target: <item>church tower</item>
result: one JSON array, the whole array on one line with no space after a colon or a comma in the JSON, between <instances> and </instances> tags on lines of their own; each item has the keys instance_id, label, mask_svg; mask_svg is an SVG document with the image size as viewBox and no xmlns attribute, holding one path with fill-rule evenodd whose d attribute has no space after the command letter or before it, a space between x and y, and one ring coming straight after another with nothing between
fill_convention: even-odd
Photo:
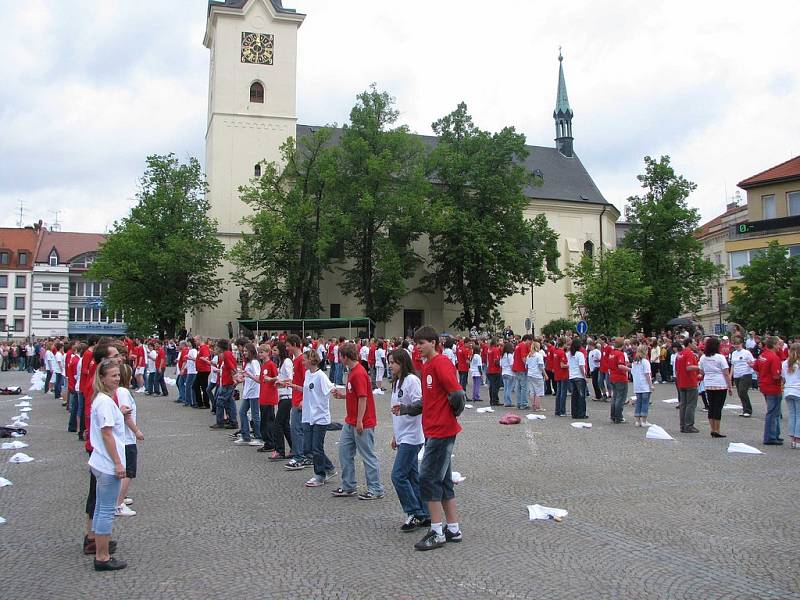
<instances>
[{"instance_id":1,"label":"church tower","mask_svg":"<svg viewBox=\"0 0 800 600\"><path fill-rule=\"evenodd\" d=\"M559 47L559 72L556 105L553 114L556 130L556 147L561 154L568 157L573 157L573 147L572 124L573 111L570 107L566 87L563 69L563 58Z\"/></svg>"},{"instance_id":2,"label":"church tower","mask_svg":"<svg viewBox=\"0 0 800 600\"><path fill-rule=\"evenodd\" d=\"M243 227L240 220L252 210L240 200L238 188L261 174L263 163L280 160L280 146L290 137L296 137L297 35L305 16L283 6L282 0L209 0L204 43L210 54L205 166L210 206L209 216L217 221L219 238L228 250L240 238ZM221 291L222 302L216 309L199 313L190 318L193 333L228 337L228 323L232 321L235 332L240 310L239 291L226 283ZM231 269L223 264L222 275L227 276Z\"/></svg>"}]
</instances>

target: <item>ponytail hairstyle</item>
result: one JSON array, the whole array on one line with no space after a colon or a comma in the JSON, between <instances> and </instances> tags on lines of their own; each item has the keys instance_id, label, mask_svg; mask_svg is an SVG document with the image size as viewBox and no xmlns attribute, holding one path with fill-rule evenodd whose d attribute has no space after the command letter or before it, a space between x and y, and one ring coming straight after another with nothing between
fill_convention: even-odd
<instances>
[{"instance_id":1,"label":"ponytail hairstyle","mask_svg":"<svg viewBox=\"0 0 800 600\"><path fill-rule=\"evenodd\" d=\"M126 388L126 389L130 387L131 380L132 376L132 370L130 365L127 361L120 363L120 387Z\"/></svg>"},{"instance_id":2,"label":"ponytail hairstyle","mask_svg":"<svg viewBox=\"0 0 800 600\"><path fill-rule=\"evenodd\" d=\"M787 361L787 369L790 373L794 373L797 368L797 365L800 360L800 343L793 343L789 349L789 353Z\"/></svg>"},{"instance_id":3,"label":"ponytail hairstyle","mask_svg":"<svg viewBox=\"0 0 800 600\"><path fill-rule=\"evenodd\" d=\"M93 389L95 393L95 397L98 393L103 393L110 396L113 394L113 391L106 387L102 380L108 373L114 369L119 370L119 365L117 361L112 359L103 359L97 366L95 373L93 384Z\"/></svg>"},{"instance_id":4,"label":"ponytail hairstyle","mask_svg":"<svg viewBox=\"0 0 800 600\"><path fill-rule=\"evenodd\" d=\"M244 349L246 353L246 359L248 362L257 359L257 353L255 345L249 342L244 345Z\"/></svg>"},{"instance_id":5,"label":"ponytail hairstyle","mask_svg":"<svg viewBox=\"0 0 800 600\"><path fill-rule=\"evenodd\" d=\"M413 363L407 351L401 348L393 351L390 356L391 360L400 366L400 373L395 382L395 389L400 389L406 377L411 374L415 374Z\"/></svg>"}]
</instances>

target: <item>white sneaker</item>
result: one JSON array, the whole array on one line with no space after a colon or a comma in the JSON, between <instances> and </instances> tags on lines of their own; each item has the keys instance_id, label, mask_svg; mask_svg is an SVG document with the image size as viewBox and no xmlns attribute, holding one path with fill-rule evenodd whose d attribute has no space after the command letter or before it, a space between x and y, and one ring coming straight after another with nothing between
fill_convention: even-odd
<instances>
[{"instance_id":1,"label":"white sneaker","mask_svg":"<svg viewBox=\"0 0 800 600\"><path fill-rule=\"evenodd\" d=\"M135 393L144 393L145 389L143 387L141 388L137 389L136 388Z\"/></svg>"},{"instance_id":2,"label":"white sneaker","mask_svg":"<svg viewBox=\"0 0 800 600\"><path fill-rule=\"evenodd\" d=\"M115 516L135 516L137 513L131 509L123 503L123 504L119 505L115 510Z\"/></svg>"},{"instance_id":3,"label":"white sneaker","mask_svg":"<svg viewBox=\"0 0 800 600\"><path fill-rule=\"evenodd\" d=\"M241 437L237 439L234 442L235 445L251 445L251 441L249 440L245 440Z\"/></svg>"},{"instance_id":4,"label":"white sneaker","mask_svg":"<svg viewBox=\"0 0 800 600\"><path fill-rule=\"evenodd\" d=\"M133 499L129 497L125 497L127 498L124 498L123 503L126 505L130 505L133 503Z\"/></svg>"},{"instance_id":5,"label":"white sneaker","mask_svg":"<svg viewBox=\"0 0 800 600\"><path fill-rule=\"evenodd\" d=\"M646 421L640 424L641 427L649 427L652 425L648 422Z\"/></svg>"},{"instance_id":6,"label":"white sneaker","mask_svg":"<svg viewBox=\"0 0 800 600\"><path fill-rule=\"evenodd\" d=\"M248 445L252 446L256 446L260 447L263 446L263 442L260 441L256 439L251 439L251 440Z\"/></svg>"}]
</instances>

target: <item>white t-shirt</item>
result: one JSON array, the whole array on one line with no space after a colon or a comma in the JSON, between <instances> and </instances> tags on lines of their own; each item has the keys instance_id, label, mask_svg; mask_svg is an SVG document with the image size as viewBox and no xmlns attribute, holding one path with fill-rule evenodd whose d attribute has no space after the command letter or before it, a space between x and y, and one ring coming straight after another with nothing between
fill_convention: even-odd
<instances>
[{"instance_id":1,"label":"white t-shirt","mask_svg":"<svg viewBox=\"0 0 800 600\"><path fill-rule=\"evenodd\" d=\"M340 362L339 357L339 348L338 344L335 344L333 350L333 357L334 363L338 363Z\"/></svg>"},{"instance_id":2,"label":"white t-shirt","mask_svg":"<svg viewBox=\"0 0 800 600\"><path fill-rule=\"evenodd\" d=\"M513 375L513 354L509 353L504 353L501 358L500 361L501 372L502 376L509 376Z\"/></svg>"},{"instance_id":3,"label":"white t-shirt","mask_svg":"<svg viewBox=\"0 0 800 600\"><path fill-rule=\"evenodd\" d=\"M742 350L735 350L731 355L731 364L733 368L733 378L739 378L744 376L753 374L753 370L749 365L755 360L752 354L749 350L744 349Z\"/></svg>"},{"instance_id":4,"label":"white t-shirt","mask_svg":"<svg viewBox=\"0 0 800 600\"><path fill-rule=\"evenodd\" d=\"M580 351L574 354L568 352L567 354L569 373L569 379L580 379L585 377L581 372L580 367L583 367L585 373L586 365L586 359L582 352Z\"/></svg>"},{"instance_id":5,"label":"white t-shirt","mask_svg":"<svg viewBox=\"0 0 800 600\"><path fill-rule=\"evenodd\" d=\"M147 369L149 372L153 372L156 370L155 366L155 362L157 358L157 351L153 349L147 352Z\"/></svg>"},{"instance_id":6,"label":"white t-shirt","mask_svg":"<svg viewBox=\"0 0 800 600\"><path fill-rule=\"evenodd\" d=\"M544 375L543 375L545 367L543 357L538 353L536 353L527 357L525 362L527 369L527 376L532 378L543 379Z\"/></svg>"},{"instance_id":7,"label":"white t-shirt","mask_svg":"<svg viewBox=\"0 0 800 600\"><path fill-rule=\"evenodd\" d=\"M398 445L402 443L414 445L423 444L425 440L422 429L421 415L413 416L404 415L398 416L392 415L392 421L395 440ZM402 386L398 389L399 380L394 383L392 391L391 405L404 404L411 404L421 399L421 384L419 379L416 375L410 374L403 379Z\"/></svg>"},{"instance_id":8,"label":"white t-shirt","mask_svg":"<svg viewBox=\"0 0 800 600\"><path fill-rule=\"evenodd\" d=\"M452 348L445 348L442 354L446 356L453 364L454 365L456 365L457 361L456 355Z\"/></svg>"},{"instance_id":9,"label":"white t-shirt","mask_svg":"<svg viewBox=\"0 0 800 600\"><path fill-rule=\"evenodd\" d=\"M723 373L728 371L728 364L726 359L720 354L716 354L710 357L705 355L701 356L699 362L699 366L704 375L703 379L705 383L705 388L727 388L727 384Z\"/></svg>"},{"instance_id":10,"label":"white t-shirt","mask_svg":"<svg viewBox=\"0 0 800 600\"><path fill-rule=\"evenodd\" d=\"M745 348L749 350L751 350L755 348L756 344L755 340L752 338L748 338L745 343Z\"/></svg>"},{"instance_id":11,"label":"white t-shirt","mask_svg":"<svg viewBox=\"0 0 800 600\"><path fill-rule=\"evenodd\" d=\"M291 358L287 357L280 366L278 376L279 380L292 380L294 368ZM285 398L286 397L291 397L292 393L291 388L285 387L279 387L278 389L279 397Z\"/></svg>"},{"instance_id":12,"label":"white t-shirt","mask_svg":"<svg viewBox=\"0 0 800 600\"><path fill-rule=\"evenodd\" d=\"M303 390L302 413L302 422L314 425L326 425L330 424L331 420L329 405L330 401L330 394L334 386L324 371L320 369L316 371L306 370L304 379Z\"/></svg>"},{"instance_id":13,"label":"white t-shirt","mask_svg":"<svg viewBox=\"0 0 800 600\"><path fill-rule=\"evenodd\" d=\"M784 360L782 363L782 376L785 382L783 391L784 397L791 396L800 398L800 364L796 364L794 372L790 373L788 370L788 360Z\"/></svg>"},{"instance_id":14,"label":"white t-shirt","mask_svg":"<svg viewBox=\"0 0 800 600\"><path fill-rule=\"evenodd\" d=\"M135 401L129 390L122 387L119 387L117 393L117 398L119 402L119 406L127 406L131 408L131 412L130 414L135 424L137 421L137 409ZM130 429L126 425L124 429L124 441L125 445L136 445L137 442L135 433Z\"/></svg>"},{"instance_id":15,"label":"white t-shirt","mask_svg":"<svg viewBox=\"0 0 800 600\"><path fill-rule=\"evenodd\" d=\"M45 369L48 371L54 371L54 356L51 350L48 349L45 354Z\"/></svg>"},{"instance_id":16,"label":"white t-shirt","mask_svg":"<svg viewBox=\"0 0 800 600\"><path fill-rule=\"evenodd\" d=\"M209 375L209 383L217 383L218 379L218 371L216 370L219 360L218 355L214 354L211 359L211 363L212 367L211 371Z\"/></svg>"},{"instance_id":17,"label":"white t-shirt","mask_svg":"<svg viewBox=\"0 0 800 600\"><path fill-rule=\"evenodd\" d=\"M64 375L64 355L61 351L57 351L54 356L53 363L53 370L55 374Z\"/></svg>"},{"instance_id":18,"label":"white t-shirt","mask_svg":"<svg viewBox=\"0 0 800 600\"><path fill-rule=\"evenodd\" d=\"M98 393L92 401L90 419L90 438L93 442L93 451L88 462L89 466L105 474L115 474L114 463L107 451L102 436L102 428L111 426L116 449L121 465L125 466L124 436L125 432L124 418L122 413L111 398L103 393Z\"/></svg>"},{"instance_id":19,"label":"white t-shirt","mask_svg":"<svg viewBox=\"0 0 800 600\"><path fill-rule=\"evenodd\" d=\"M361 361L368 361L369 349L369 347L365 345L366 346L362 346L360 350L359 355Z\"/></svg>"},{"instance_id":20,"label":"white t-shirt","mask_svg":"<svg viewBox=\"0 0 800 600\"><path fill-rule=\"evenodd\" d=\"M81 356L76 366L75 371L75 390L80 391L81 370L82 366L82 356Z\"/></svg>"},{"instance_id":21,"label":"white t-shirt","mask_svg":"<svg viewBox=\"0 0 800 600\"><path fill-rule=\"evenodd\" d=\"M589 362L589 367L590 373L593 372L599 368L601 359L602 357L602 353L600 349L596 348L589 352L588 356Z\"/></svg>"},{"instance_id":22,"label":"white t-shirt","mask_svg":"<svg viewBox=\"0 0 800 600\"><path fill-rule=\"evenodd\" d=\"M647 359L643 359L640 361L634 361L631 365L631 373L633 380L634 393L642 393L651 392L651 389L648 377L651 373L651 364Z\"/></svg>"},{"instance_id":23,"label":"white t-shirt","mask_svg":"<svg viewBox=\"0 0 800 600\"><path fill-rule=\"evenodd\" d=\"M186 368L186 374L196 374L197 372L196 361L198 353L197 349L192 348L187 352Z\"/></svg>"},{"instance_id":24,"label":"white t-shirt","mask_svg":"<svg viewBox=\"0 0 800 600\"><path fill-rule=\"evenodd\" d=\"M257 399L259 396L259 389L260 385L258 381L245 376L243 384L242 397L244 399ZM258 360L252 359L245 367L245 371L254 377L260 378L261 366Z\"/></svg>"},{"instance_id":25,"label":"white t-shirt","mask_svg":"<svg viewBox=\"0 0 800 600\"><path fill-rule=\"evenodd\" d=\"M474 353L471 359L469 371L469 377L481 377L481 369L482 365L480 353L479 353Z\"/></svg>"},{"instance_id":26,"label":"white t-shirt","mask_svg":"<svg viewBox=\"0 0 800 600\"><path fill-rule=\"evenodd\" d=\"M382 348L377 348L375 353L376 367L381 367L382 369L385 365L386 355L386 351Z\"/></svg>"}]
</instances>

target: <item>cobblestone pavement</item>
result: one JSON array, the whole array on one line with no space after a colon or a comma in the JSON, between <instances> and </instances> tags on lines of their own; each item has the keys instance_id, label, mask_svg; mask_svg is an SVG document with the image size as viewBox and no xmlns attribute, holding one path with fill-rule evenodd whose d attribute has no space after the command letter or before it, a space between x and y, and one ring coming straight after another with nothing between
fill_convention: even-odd
<instances>
[{"instance_id":1,"label":"cobblestone pavement","mask_svg":"<svg viewBox=\"0 0 800 600\"><path fill-rule=\"evenodd\" d=\"M130 490L138 516L118 519L114 526L120 557L129 561L129 568L118 573L96 573L81 551L87 471L85 454L75 435L66 433L66 411L51 398L35 392L27 452L36 462L8 464L12 451L0 451L0 474L14 484L0 489L0 515L8 520L0 529L0 598L287 598L417 599L460 598L698 598L800 598L799 450L759 445L765 404L759 393L754 394L755 416L749 420L736 417L737 411L725 409L722 424L728 439L712 440L702 412L698 411L699 435L677 434L677 410L661 401L676 395L672 385L657 385L650 421L666 427L676 441L646 441L644 429L633 427L631 407L626 407L629 423L609 424L607 403L588 402L592 430L572 429L570 419L552 417L553 397L546 398L547 419L508 427L496 423L505 409L487 415L465 410L453 465L468 478L456 490L465 542L430 552L415 552L411 546L423 533L399 533L403 515L389 480L392 459L388 394L377 399L380 421L376 436L387 498L371 502L330 497L330 485L311 490L302 486L310 472L288 472L251 448L232 446L227 433L208 430L212 418L206 411L186 409L165 398L137 397L140 425L147 438L140 446L139 475ZM528 521L525 507L533 502L569 510L565 522ZM760 446L764 456L725 453L730 440ZM14 397L0 397L0 424L16 413ZM0 385L28 384L25 374L1 373ZM338 432L330 432L325 446L336 464ZM343 401L334 401L334 419L343 419Z\"/></svg>"}]
</instances>

